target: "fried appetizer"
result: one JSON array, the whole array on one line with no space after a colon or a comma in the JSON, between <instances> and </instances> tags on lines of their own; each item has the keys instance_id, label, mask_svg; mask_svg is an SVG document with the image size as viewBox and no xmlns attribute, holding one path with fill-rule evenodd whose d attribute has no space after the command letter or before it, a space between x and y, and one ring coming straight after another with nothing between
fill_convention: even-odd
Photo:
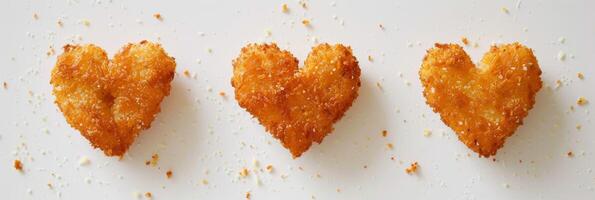
<instances>
[{"instance_id":1,"label":"fried appetizer","mask_svg":"<svg viewBox=\"0 0 595 200\"><path fill-rule=\"evenodd\" d=\"M461 46L454 44L438 44L427 52L419 73L424 89L423 93L429 105L440 114L442 121L457 133L459 140L481 156L488 157L496 154L497 150L503 146L506 138L512 135L533 106L535 102L535 96L542 86L540 67L532 50L518 43L492 46L489 52L485 54L479 67L475 66Z\"/></svg>"},{"instance_id":2,"label":"fried appetizer","mask_svg":"<svg viewBox=\"0 0 595 200\"><path fill-rule=\"evenodd\" d=\"M52 72L50 82L53 86L53 93L56 97L55 102L64 115L67 122L89 140L94 147L99 148L108 156L122 156L133 142L141 130L149 128L156 115L160 110L160 104L164 97L169 94L176 64L174 58L169 56L159 44L143 41L137 44L128 44L110 60L104 50L92 44L84 45L64 45L64 53L58 57L57 62Z\"/></svg>"},{"instance_id":3,"label":"fried appetizer","mask_svg":"<svg viewBox=\"0 0 595 200\"><path fill-rule=\"evenodd\" d=\"M333 129L333 124L341 118L358 95L358 90L360 86L360 69L351 49L340 44L335 45L323 44L314 47L308 56L302 69L298 69L298 60L288 51L281 50L274 44L251 44L243 48L240 55L233 62L233 75L231 83L235 90L235 97L240 105L257 118L262 125L290 151L294 158L298 157L310 147L313 142L320 143Z\"/></svg>"}]
</instances>

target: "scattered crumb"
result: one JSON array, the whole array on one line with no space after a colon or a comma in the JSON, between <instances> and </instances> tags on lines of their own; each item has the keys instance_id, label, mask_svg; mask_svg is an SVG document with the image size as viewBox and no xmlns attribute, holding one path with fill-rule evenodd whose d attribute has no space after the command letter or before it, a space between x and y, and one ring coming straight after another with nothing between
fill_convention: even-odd
<instances>
[{"instance_id":1,"label":"scattered crumb","mask_svg":"<svg viewBox=\"0 0 595 200\"><path fill-rule=\"evenodd\" d=\"M21 161L17 159L18 160L14 160L14 168L18 171L23 171L23 165Z\"/></svg>"},{"instance_id":2,"label":"scattered crumb","mask_svg":"<svg viewBox=\"0 0 595 200\"><path fill-rule=\"evenodd\" d=\"M406 168L406 173L411 174L417 172L418 166L418 162L415 162L411 164L410 167Z\"/></svg>"},{"instance_id":3,"label":"scattered crumb","mask_svg":"<svg viewBox=\"0 0 595 200\"><path fill-rule=\"evenodd\" d=\"M240 177L244 178L242 177L247 177L249 174L249 172L247 168L242 168L242 169L239 173Z\"/></svg>"},{"instance_id":4,"label":"scattered crumb","mask_svg":"<svg viewBox=\"0 0 595 200\"><path fill-rule=\"evenodd\" d=\"M57 23L59 27L63 27L64 24L63 23L61 20L58 20Z\"/></svg>"},{"instance_id":5,"label":"scattered crumb","mask_svg":"<svg viewBox=\"0 0 595 200\"><path fill-rule=\"evenodd\" d=\"M584 74L580 72L578 72L577 75L578 78L582 80L584 79Z\"/></svg>"},{"instance_id":6,"label":"scattered crumb","mask_svg":"<svg viewBox=\"0 0 595 200\"><path fill-rule=\"evenodd\" d=\"M90 25L90 21L87 19L83 19L79 21L81 22L80 23L84 25L85 26L89 27Z\"/></svg>"},{"instance_id":7,"label":"scattered crumb","mask_svg":"<svg viewBox=\"0 0 595 200\"><path fill-rule=\"evenodd\" d=\"M393 148L393 144L391 143L387 143L387 148L390 150L394 149Z\"/></svg>"},{"instance_id":8,"label":"scattered crumb","mask_svg":"<svg viewBox=\"0 0 595 200\"><path fill-rule=\"evenodd\" d=\"M588 100L584 97L580 97L577 99L577 103L576 101L577 105L578 105L582 106L587 104L588 102Z\"/></svg>"},{"instance_id":9,"label":"scattered crumb","mask_svg":"<svg viewBox=\"0 0 595 200\"><path fill-rule=\"evenodd\" d=\"M2 85L2 86L4 89L8 89L8 83L7 82L3 82Z\"/></svg>"},{"instance_id":10,"label":"scattered crumb","mask_svg":"<svg viewBox=\"0 0 595 200\"><path fill-rule=\"evenodd\" d=\"M154 18L160 21L163 21L163 18L160 13L155 13L153 16Z\"/></svg>"},{"instance_id":11,"label":"scattered crumb","mask_svg":"<svg viewBox=\"0 0 595 200\"><path fill-rule=\"evenodd\" d=\"M566 38L564 37L560 37L559 36L558 41L560 44L564 44L566 40Z\"/></svg>"},{"instance_id":12,"label":"scattered crumb","mask_svg":"<svg viewBox=\"0 0 595 200\"><path fill-rule=\"evenodd\" d=\"M186 69L183 71L183 75L188 78L192 76L191 75L188 69Z\"/></svg>"},{"instance_id":13,"label":"scattered crumb","mask_svg":"<svg viewBox=\"0 0 595 200\"><path fill-rule=\"evenodd\" d=\"M47 56L51 56L55 54L55 48L54 50L53 45L52 47L50 44L49 49L46 53Z\"/></svg>"},{"instance_id":14,"label":"scattered crumb","mask_svg":"<svg viewBox=\"0 0 595 200\"><path fill-rule=\"evenodd\" d=\"M502 7L501 10L503 13L508 14L510 13L508 12L510 12L508 8L504 7Z\"/></svg>"},{"instance_id":15,"label":"scattered crumb","mask_svg":"<svg viewBox=\"0 0 595 200\"><path fill-rule=\"evenodd\" d=\"M571 151L567 152L567 154L568 157L573 157L574 155L575 154Z\"/></svg>"},{"instance_id":16,"label":"scattered crumb","mask_svg":"<svg viewBox=\"0 0 595 200\"><path fill-rule=\"evenodd\" d=\"M173 175L173 174L172 170L168 170L166 173L166 176L169 180Z\"/></svg>"},{"instance_id":17,"label":"scattered crumb","mask_svg":"<svg viewBox=\"0 0 595 200\"><path fill-rule=\"evenodd\" d=\"M302 19L302 24L309 27L311 22L309 21L311 20L305 19L303 21Z\"/></svg>"},{"instance_id":18,"label":"scattered crumb","mask_svg":"<svg viewBox=\"0 0 595 200\"><path fill-rule=\"evenodd\" d=\"M376 82L377 89L378 88L381 90L383 90L383 88L380 82Z\"/></svg>"},{"instance_id":19,"label":"scattered crumb","mask_svg":"<svg viewBox=\"0 0 595 200\"><path fill-rule=\"evenodd\" d=\"M40 19L39 18L38 14L36 13L33 14L33 19L36 20Z\"/></svg>"},{"instance_id":20,"label":"scattered crumb","mask_svg":"<svg viewBox=\"0 0 595 200\"><path fill-rule=\"evenodd\" d=\"M431 136L432 133L431 130L427 129L424 129L423 134L426 138L427 137Z\"/></svg>"},{"instance_id":21,"label":"scattered crumb","mask_svg":"<svg viewBox=\"0 0 595 200\"><path fill-rule=\"evenodd\" d=\"M145 195L146 198L151 199L153 195L152 194L151 192L146 192Z\"/></svg>"},{"instance_id":22,"label":"scattered crumb","mask_svg":"<svg viewBox=\"0 0 595 200\"><path fill-rule=\"evenodd\" d=\"M388 135L388 131L387 130L383 130L381 134L382 134L382 137L386 137Z\"/></svg>"},{"instance_id":23,"label":"scattered crumb","mask_svg":"<svg viewBox=\"0 0 595 200\"><path fill-rule=\"evenodd\" d=\"M464 45L468 46L469 45L469 41L468 38L464 37L462 37L461 40Z\"/></svg>"},{"instance_id":24,"label":"scattered crumb","mask_svg":"<svg viewBox=\"0 0 595 200\"><path fill-rule=\"evenodd\" d=\"M246 199L250 199L251 198L251 194L249 190L247 193L246 191L245 197Z\"/></svg>"},{"instance_id":25,"label":"scattered crumb","mask_svg":"<svg viewBox=\"0 0 595 200\"><path fill-rule=\"evenodd\" d=\"M89 164L90 164L90 160L85 156L82 156L79 160L78 164L80 165L78 166L85 166Z\"/></svg>"},{"instance_id":26,"label":"scattered crumb","mask_svg":"<svg viewBox=\"0 0 595 200\"><path fill-rule=\"evenodd\" d=\"M289 13L289 9L287 4L283 4L282 6L282 10L280 10L284 13Z\"/></svg>"},{"instance_id":27,"label":"scattered crumb","mask_svg":"<svg viewBox=\"0 0 595 200\"><path fill-rule=\"evenodd\" d=\"M220 91L219 94L219 96L224 97L226 96L226 93L224 91Z\"/></svg>"},{"instance_id":28,"label":"scattered crumb","mask_svg":"<svg viewBox=\"0 0 595 200\"><path fill-rule=\"evenodd\" d=\"M385 27L381 24L379 24L379 28L384 31L385 29Z\"/></svg>"},{"instance_id":29,"label":"scattered crumb","mask_svg":"<svg viewBox=\"0 0 595 200\"><path fill-rule=\"evenodd\" d=\"M307 5L305 1L301 0L299 2L299 4L303 7L301 8L307 9Z\"/></svg>"},{"instance_id":30,"label":"scattered crumb","mask_svg":"<svg viewBox=\"0 0 595 200\"><path fill-rule=\"evenodd\" d=\"M151 156L151 160L146 161L145 163L146 165L150 165L154 167L155 166L158 164L159 159L159 155L158 154L154 154Z\"/></svg>"},{"instance_id":31,"label":"scattered crumb","mask_svg":"<svg viewBox=\"0 0 595 200\"><path fill-rule=\"evenodd\" d=\"M565 61L566 57L566 53L562 52L564 51L559 51L557 55L558 60L561 61Z\"/></svg>"},{"instance_id":32,"label":"scattered crumb","mask_svg":"<svg viewBox=\"0 0 595 200\"><path fill-rule=\"evenodd\" d=\"M576 127L577 130L579 130L583 127L579 124L577 124Z\"/></svg>"},{"instance_id":33,"label":"scattered crumb","mask_svg":"<svg viewBox=\"0 0 595 200\"><path fill-rule=\"evenodd\" d=\"M266 170L270 173L272 173L273 169L273 166L269 164L269 165L266 166Z\"/></svg>"},{"instance_id":34,"label":"scattered crumb","mask_svg":"<svg viewBox=\"0 0 595 200\"><path fill-rule=\"evenodd\" d=\"M204 185L208 185L209 181L208 183L208 180L204 179L200 182Z\"/></svg>"}]
</instances>

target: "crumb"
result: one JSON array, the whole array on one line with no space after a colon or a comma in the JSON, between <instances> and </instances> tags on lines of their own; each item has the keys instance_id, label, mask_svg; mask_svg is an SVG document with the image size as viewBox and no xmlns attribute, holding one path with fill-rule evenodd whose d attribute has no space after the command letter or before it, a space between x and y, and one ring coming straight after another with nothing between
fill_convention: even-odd
<instances>
[{"instance_id":1,"label":"crumb","mask_svg":"<svg viewBox=\"0 0 595 200\"><path fill-rule=\"evenodd\" d=\"M150 165L154 167L155 166L158 164L159 159L159 155L158 154L154 154L151 156L151 160L145 162L146 165Z\"/></svg>"},{"instance_id":2,"label":"crumb","mask_svg":"<svg viewBox=\"0 0 595 200\"><path fill-rule=\"evenodd\" d=\"M53 189L53 185L50 183L47 184L47 185L49 189Z\"/></svg>"},{"instance_id":3,"label":"crumb","mask_svg":"<svg viewBox=\"0 0 595 200\"><path fill-rule=\"evenodd\" d=\"M388 131L387 130L383 130L381 134L382 134L382 137L387 137L388 133Z\"/></svg>"},{"instance_id":4,"label":"crumb","mask_svg":"<svg viewBox=\"0 0 595 200\"><path fill-rule=\"evenodd\" d=\"M393 144L391 143L387 143L387 148L390 150L394 149L393 148Z\"/></svg>"},{"instance_id":5,"label":"crumb","mask_svg":"<svg viewBox=\"0 0 595 200\"><path fill-rule=\"evenodd\" d=\"M340 193L342 191L340 190L342 189L338 188L337 187L336 192Z\"/></svg>"},{"instance_id":6,"label":"crumb","mask_svg":"<svg viewBox=\"0 0 595 200\"><path fill-rule=\"evenodd\" d=\"M368 55L368 61L373 62L374 59L373 58L371 55Z\"/></svg>"},{"instance_id":7,"label":"crumb","mask_svg":"<svg viewBox=\"0 0 595 200\"><path fill-rule=\"evenodd\" d=\"M57 23L59 27L63 27L63 22L60 20L58 20Z\"/></svg>"},{"instance_id":8,"label":"crumb","mask_svg":"<svg viewBox=\"0 0 595 200\"><path fill-rule=\"evenodd\" d=\"M208 183L208 180L204 179L200 182L204 185L208 185L209 181Z\"/></svg>"},{"instance_id":9,"label":"crumb","mask_svg":"<svg viewBox=\"0 0 595 200\"><path fill-rule=\"evenodd\" d=\"M40 19L39 18L38 14L36 13L33 14L33 19L36 20Z\"/></svg>"},{"instance_id":10,"label":"crumb","mask_svg":"<svg viewBox=\"0 0 595 200\"><path fill-rule=\"evenodd\" d=\"M283 4L282 6L282 10L280 10L284 13L289 13L289 9L287 4Z\"/></svg>"},{"instance_id":11,"label":"crumb","mask_svg":"<svg viewBox=\"0 0 595 200\"><path fill-rule=\"evenodd\" d=\"M172 170L168 170L166 173L166 176L169 180L173 175L173 174Z\"/></svg>"},{"instance_id":12,"label":"crumb","mask_svg":"<svg viewBox=\"0 0 595 200\"><path fill-rule=\"evenodd\" d=\"M305 1L300 0L299 3L302 7L302 8L307 9L307 5Z\"/></svg>"},{"instance_id":13,"label":"crumb","mask_svg":"<svg viewBox=\"0 0 595 200\"><path fill-rule=\"evenodd\" d=\"M189 78L190 77L191 77L189 70L185 69L183 72L183 74L184 76Z\"/></svg>"},{"instance_id":14,"label":"crumb","mask_svg":"<svg viewBox=\"0 0 595 200\"><path fill-rule=\"evenodd\" d=\"M383 88L380 82L376 82L377 89L378 88L381 90L383 90Z\"/></svg>"},{"instance_id":15,"label":"crumb","mask_svg":"<svg viewBox=\"0 0 595 200\"><path fill-rule=\"evenodd\" d=\"M561 61L565 61L566 59L566 53L562 52L564 51L559 51L557 55L558 60Z\"/></svg>"},{"instance_id":16,"label":"crumb","mask_svg":"<svg viewBox=\"0 0 595 200\"><path fill-rule=\"evenodd\" d=\"M584 74L580 72L578 72L577 75L578 78L582 80L584 79Z\"/></svg>"},{"instance_id":17,"label":"crumb","mask_svg":"<svg viewBox=\"0 0 595 200\"><path fill-rule=\"evenodd\" d=\"M146 198L151 199L152 197L152 193L150 192L146 192L145 195Z\"/></svg>"},{"instance_id":18,"label":"crumb","mask_svg":"<svg viewBox=\"0 0 595 200\"><path fill-rule=\"evenodd\" d=\"M579 124L577 124L576 127L577 130L579 130L583 127Z\"/></svg>"},{"instance_id":19,"label":"crumb","mask_svg":"<svg viewBox=\"0 0 595 200\"><path fill-rule=\"evenodd\" d=\"M426 137L427 137L431 136L432 132L430 131L432 130L426 129L423 131L423 135Z\"/></svg>"},{"instance_id":20,"label":"crumb","mask_svg":"<svg viewBox=\"0 0 595 200\"><path fill-rule=\"evenodd\" d=\"M508 8L504 7L502 7L501 10L503 13L508 14L510 13L508 12L510 12Z\"/></svg>"},{"instance_id":21,"label":"crumb","mask_svg":"<svg viewBox=\"0 0 595 200\"><path fill-rule=\"evenodd\" d=\"M246 177L250 174L249 173L248 169L244 168L242 168L242 169L239 173L240 177L244 178L242 177Z\"/></svg>"},{"instance_id":22,"label":"crumb","mask_svg":"<svg viewBox=\"0 0 595 200\"><path fill-rule=\"evenodd\" d=\"M273 169L273 166L269 164L269 165L266 166L266 170L270 173L272 173Z\"/></svg>"},{"instance_id":23,"label":"crumb","mask_svg":"<svg viewBox=\"0 0 595 200\"><path fill-rule=\"evenodd\" d=\"M577 105L578 105L582 106L587 104L588 102L588 100L584 97L580 97L577 99L577 103L576 101Z\"/></svg>"},{"instance_id":24,"label":"crumb","mask_svg":"<svg viewBox=\"0 0 595 200\"><path fill-rule=\"evenodd\" d=\"M381 24L379 24L379 28L384 31L385 29L385 27Z\"/></svg>"},{"instance_id":25,"label":"crumb","mask_svg":"<svg viewBox=\"0 0 595 200\"><path fill-rule=\"evenodd\" d=\"M468 38L464 37L462 37L461 40L464 45L468 46L469 45L469 41Z\"/></svg>"},{"instance_id":26,"label":"crumb","mask_svg":"<svg viewBox=\"0 0 595 200\"><path fill-rule=\"evenodd\" d=\"M3 82L2 85L2 86L4 89L8 89L8 83L7 82Z\"/></svg>"},{"instance_id":27,"label":"crumb","mask_svg":"<svg viewBox=\"0 0 595 200\"><path fill-rule=\"evenodd\" d=\"M225 97L226 95L227 94L223 91L220 91L219 94L221 97Z\"/></svg>"},{"instance_id":28,"label":"crumb","mask_svg":"<svg viewBox=\"0 0 595 200\"><path fill-rule=\"evenodd\" d=\"M47 57L48 56L51 56L55 54L55 50L52 45L51 47L50 45L48 52L46 52Z\"/></svg>"},{"instance_id":29,"label":"crumb","mask_svg":"<svg viewBox=\"0 0 595 200\"><path fill-rule=\"evenodd\" d=\"M306 19L305 19L303 21L302 19L302 24L306 26L310 26L310 20Z\"/></svg>"},{"instance_id":30,"label":"crumb","mask_svg":"<svg viewBox=\"0 0 595 200\"><path fill-rule=\"evenodd\" d=\"M163 19L160 13L157 13L153 15L154 18L160 21L163 21Z\"/></svg>"},{"instance_id":31,"label":"crumb","mask_svg":"<svg viewBox=\"0 0 595 200\"><path fill-rule=\"evenodd\" d=\"M567 154L568 157L573 157L574 155L575 154L571 151L567 152Z\"/></svg>"},{"instance_id":32,"label":"crumb","mask_svg":"<svg viewBox=\"0 0 595 200\"><path fill-rule=\"evenodd\" d=\"M14 168L18 171L23 171L23 165L21 161L17 159L18 160L14 160Z\"/></svg>"},{"instance_id":33,"label":"crumb","mask_svg":"<svg viewBox=\"0 0 595 200\"><path fill-rule=\"evenodd\" d=\"M245 197L246 199L250 199L251 198L251 194L248 190L248 192L246 192Z\"/></svg>"},{"instance_id":34,"label":"crumb","mask_svg":"<svg viewBox=\"0 0 595 200\"><path fill-rule=\"evenodd\" d=\"M90 162L90 161L86 156L82 156L79 160L79 166L84 166L89 164Z\"/></svg>"},{"instance_id":35,"label":"crumb","mask_svg":"<svg viewBox=\"0 0 595 200\"><path fill-rule=\"evenodd\" d=\"M418 163L416 162L415 162L410 165L411 166L405 169L406 173L411 174L417 172L418 167Z\"/></svg>"},{"instance_id":36,"label":"crumb","mask_svg":"<svg viewBox=\"0 0 595 200\"><path fill-rule=\"evenodd\" d=\"M79 22L85 26L89 27L90 25L90 21L86 19L83 19Z\"/></svg>"}]
</instances>

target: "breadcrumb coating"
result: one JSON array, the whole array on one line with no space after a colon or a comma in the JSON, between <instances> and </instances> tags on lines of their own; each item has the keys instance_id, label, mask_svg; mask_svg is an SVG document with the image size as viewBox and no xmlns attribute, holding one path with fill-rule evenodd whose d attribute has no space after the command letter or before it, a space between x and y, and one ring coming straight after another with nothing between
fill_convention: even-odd
<instances>
[{"instance_id":1,"label":"breadcrumb coating","mask_svg":"<svg viewBox=\"0 0 595 200\"><path fill-rule=\"evenodd\" d=\"M99 148L108 156L122 156L133 142L141 130L149 128L156 115L160 110L160 104L164 97L169 95L171 82L173 78L176 64L174 58L167 55L160 45L145 41L135 44L128 44L110 60L104 50L92 44L84 45L64 45L64 53L60 55L52 72L50 82L53 86L53 93L56 98L55 102L63 113L68 123L74 128L80 131L83 136L89 140L94 147Z\"/></svg>"},{"instance_id":2,"label":"breadcrumb coating","mask_svg":"<svg viewBox=\"0 0 595 200\"><path fill-rule=\"evenodd\" d=\"M231 82L235 90L235 97L240 105L257 118L262 125L290 151L294 158L298 157L310 147L313 142L320 143L333 129L332 125L340 119L358 95L361 71L351 49L340 44L333 45L323 44L314 47L308 56L302 69L298 69L298 60L288 51L281 50L274 44L250 44L243 48L240 55L233 62L233 76Z\"/></svg>"},{"instance_id":3,"label":"breadcrumb coating","mask_svg":"<svg viewBox=\"0 0 595 200\"><path fill-rule=\"evenodd\" d=\"M536 58L533 54L532 50L518 43L492 46L489 52L485 54L479 67L476 67L461 46L454 44L436 44L435 48L429 49L424 59L419 74L424 89L423 93L429 105L440 114L442 121L456 132L460 140L481 156L488 157L496 154L497 150L503 146L506 138L513 134L534 104L536 94L542 86L541 71Z\"/></svg>"}]
</instances>

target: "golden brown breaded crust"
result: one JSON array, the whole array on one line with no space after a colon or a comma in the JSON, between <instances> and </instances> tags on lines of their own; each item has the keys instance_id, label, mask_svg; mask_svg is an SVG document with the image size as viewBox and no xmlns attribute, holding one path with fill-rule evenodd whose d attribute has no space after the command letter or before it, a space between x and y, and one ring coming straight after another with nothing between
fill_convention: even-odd
<instances>
[{"instance_id":1,"label":"golden brown breaded crust","mask_svg":"<svg viewBox=\"0 0 595 200\"><path fill-rule=\"evenodd\" d=\"M168 56L159 44L143 41L137 44L128 44L110 61L103 49L92 44L84 45L65 45L63 54L59 56L56 64L52 72L50 82L53 86L53 93L56 98L55 102L63 113L67 121L71 126L80 131L83 136L89 140L94 147L99 148L108 156L122 156L127 150L141 130L149 128L156 115L160 110L160 103L165 96L169 95L171 82L173 78L176 64L174 58Z\"/></svg>"},{"instance_id":2,"label":"golden brown breaded crust","mask_svg":"<svg viewBox=\"0 0 595 200\"><path fill-rule=\"evenodd\" d=\"M496 154L497 150L502 147L506 138L513 134L534 104L536 94L542 86L540 68L532 50L518 43L492 46L489 52L485 54L479 67L475 66L461 46L454 44L436 44L435 48L429 49L424 59L419 74L424 89L423 93L429 105L440 114L442 121L456 132L460 140L481 156L488 157Z\"/></svg>"},{"instance_id":3,"label":"golden brown breaded crust","mask_svg":"<svg viewBox=\"0 0 595 200\"><path fill-rule=\"evenodd\" d=\"M234 72L231 82L235 90L235 96L240 106L244 108L259 120L261 124L291 152L294 158L298 157L310 147L313 141L319 143L333 130L332 125L341 118L346 110L350 107L357 96L360 83L360 67L350 48L339 44L335 45L323 44L314 47L306 59L304 68L298 70L298 61L291 53L281 50L274 44L250 44L243 48L240 55L233 62Z\"/></svg>"}]
</instances>

